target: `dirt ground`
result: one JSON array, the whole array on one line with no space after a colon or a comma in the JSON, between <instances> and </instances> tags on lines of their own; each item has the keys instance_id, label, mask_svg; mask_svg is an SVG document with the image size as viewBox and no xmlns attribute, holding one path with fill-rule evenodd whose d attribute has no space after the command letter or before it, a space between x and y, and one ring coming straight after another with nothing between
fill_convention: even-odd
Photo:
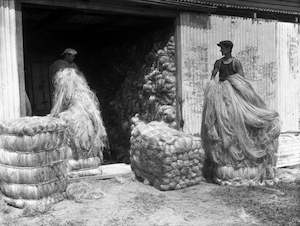
<instances>
[{"instance_id":1,"label":"dirt ground","mask_svg":"<svg viewBox=\"0 0 300 226\"><path fill-rule=\"evenodd\" d=\"M73 190L69 189L69 198L55 205L49 209L40 211L22 210L11 207L0 206L0 225L13 226L11 225L29 226L33 225L46 226L139 226L185 226L218 225L300 225L299 193L300 185L299 181L287 181L285 185L266 188L236 187L224 187L204 182L196 186L176 191L161 192L150 186L136 181L132 175L117 177L113 179L90 181L86 180L73 185Z\"/></svg>"}]
</instances>

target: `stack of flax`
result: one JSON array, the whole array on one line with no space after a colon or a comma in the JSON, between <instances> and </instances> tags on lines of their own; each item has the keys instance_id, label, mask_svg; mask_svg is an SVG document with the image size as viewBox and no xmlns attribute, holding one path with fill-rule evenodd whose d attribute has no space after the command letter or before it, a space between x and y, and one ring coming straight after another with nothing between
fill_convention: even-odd
<instances>
[{"instance_id":1,"label":"stack of flax","mask_svg":"<svg viewBox=\"0 0 300 226\"><path fill-rule=\"evenodd\" d=\"M130 153L131 159L131 167L137 178L142 180L146 179L155 187L160 190L169 190L185 188L185 187L197 184L202 180L202 169L205 155L203 150L201 147L201 142L199 138L188 135L169 127L167 123L154 121L147 124L138 120L134 119L135 120L132 132Z\"/></svg>"},{"instance_id":2,"label":"stack of flax","mask_svg":"<svg viewBox=\"0 0 300 226\"><path fill-rule=\"evenodd\" d=\"M142 61L142 69L136 69L132 71L127 76L111 104L121 117L121 121L124 122L130 123L130 118L137 113L146 121L156 120L156 115L158 112L160 107L165 105L172 106L176 106L176 77L175 54L175 44L173 36L168 36L167 41L155 43L152 49L146 55ZM136 61L136 59L132 59L132 61Z\"/></svg>"},{"instance_id":3,"label":"stack of flax","mask_svg":"<svg viewBox=\"0 0 300 226\"><path fill-rule=\"evenodd\" d=\"M50 117L25 117L14 120L0 123L0 189L6 202L16 207L22 208L26 206L31 206L33 207L55 203L63 199L63 195L67 186L67 168L65 160L71 157L72 153L68 147L68 140L66 132L66 125L63 120Z\"/></svg>"},{"instance_id":4,"label":"stack of flax","mask_svg":"<svg viewBox=\"0 0 300 226\"><path fill-rule=\"evenodd\" d=\"M161 119L157 116L161 113L162 108L172 107L176 106L176 67L175 62L176 58L174 36L170 33L159 32L153 34L151 39L156 40L151 48L144 53L140 58L136 58L144 48L131 49L131 52L133 52L132 57L128 56L128 59L123 61L126 66L126 62L135 62L135 66L130 64L124 72L127 76L119 90L110 104L113 110L113 114L110 115L113 126L109 128L112 150L116 150L120 156L125 156L126 162L129 157L128 148L129 150L129 138L130 130L129 126L131 117L138 113L143 120L148 122ZM174 119L171 123L176 126Z\"/></svg>"}]
</instances>

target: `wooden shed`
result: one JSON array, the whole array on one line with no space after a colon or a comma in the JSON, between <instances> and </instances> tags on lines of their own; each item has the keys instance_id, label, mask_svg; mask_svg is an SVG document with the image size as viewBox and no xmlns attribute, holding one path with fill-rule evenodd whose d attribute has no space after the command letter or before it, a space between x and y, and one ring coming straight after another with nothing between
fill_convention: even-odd
<instances>
[{"instance_id":1,"label":"wooden shed","mask_svg":"<svg viewBox=\"0 0 300 226\"><path fill-rule=\"evenodd\" d=\"M200 131L204 87L210 76L214 61L220 57L216 43L228 38L234 42L234 55L241 60L247 77L270 107L275 109L280 113L283 132L299 131L300 109L300 2L296 0L281 1L277 0L251 0L247 1L235 0L145 0L76 0L72 1L62 0L0 0L0 105L0 119L5 120L25 115L25 89L29 97L35 115L44 115L49 112L51 105L50 100L48 68L64 48L73 47L80 51L77 61L86 75L91 86L96 92L104 109L112 102L112 98L124 83L126 76L119 76L117 71L130 69L115 66L124 59L129 59L126 48L137 49L135 59L140 59L145 51L150 48L147 43L160 41L151 35L163 30L174 34L176 50L176 89L177 117L185 132L197 135ZM300 146L292 151L288 158L293 158L293 164L300 164ZM289 165L287 161L279 166Z\"/></svg>"}]
</instances>

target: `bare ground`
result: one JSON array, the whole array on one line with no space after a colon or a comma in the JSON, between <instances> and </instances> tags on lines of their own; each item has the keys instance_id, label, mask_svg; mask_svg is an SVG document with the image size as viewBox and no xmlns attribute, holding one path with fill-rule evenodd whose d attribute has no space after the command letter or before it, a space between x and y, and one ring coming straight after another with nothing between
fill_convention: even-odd
<instances>
[{"instance_id":1,"label":"bare ground","mask_svg":"<svg viewBox=\"0 0 300 226\"><path fill-rule=\"evenodd\" d=\"M18 209L11 207L6 207L0 200L0 225L10 226L14 225L27 226L31 225L56 226L145 226L185 226L218 225L296 225L300 224L300 220L297 215L299 195L300 184L294 182L284 185L270 188L232 187L224 187L204 182L196 186L176 191L161 192L150 186L136 181L131 175L108 180L87 181L71 185L75 188L83 185L84 189L73 191L75 195L55 205L51 209L35 211ZM84 195L77 195L85 190Z\"/></svg>"}]
</instances>

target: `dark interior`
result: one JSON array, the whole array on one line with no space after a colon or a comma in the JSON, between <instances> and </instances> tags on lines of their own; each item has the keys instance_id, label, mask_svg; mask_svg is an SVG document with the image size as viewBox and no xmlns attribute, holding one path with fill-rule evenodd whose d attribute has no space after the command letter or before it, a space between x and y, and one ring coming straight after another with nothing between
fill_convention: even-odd
<instances>
[{"instance_id":1,"label":"dark interior","mask_svg":"<svg viewBox=\"0 0 300 226\"><path fill-rule=\"evenodd\" d=\"M105 13L97 11L85 11L62 8L52 8L38 7L30 5L24 5L22 10L23 14L23 36L24 46L25 80L26 90L32 105L33 115L45 115L49 113L51 109L48 71L50 66L55 60L59 59L60 55L65 48L73 48L77 50L78 54L74 60L84 74L90 86L95 92L100 102L103 119L106 127L113 126L115 118L113 118L110 108L110 104L129 72L131 67L138 67L145 55L152 47L154 40L151 39L151 35L155 30L173 27L175 21L171 18L165 18L145 17L125 14ZM114 161L116 153L106 157L106 161Z\"/></svg>"}]
</instances>

